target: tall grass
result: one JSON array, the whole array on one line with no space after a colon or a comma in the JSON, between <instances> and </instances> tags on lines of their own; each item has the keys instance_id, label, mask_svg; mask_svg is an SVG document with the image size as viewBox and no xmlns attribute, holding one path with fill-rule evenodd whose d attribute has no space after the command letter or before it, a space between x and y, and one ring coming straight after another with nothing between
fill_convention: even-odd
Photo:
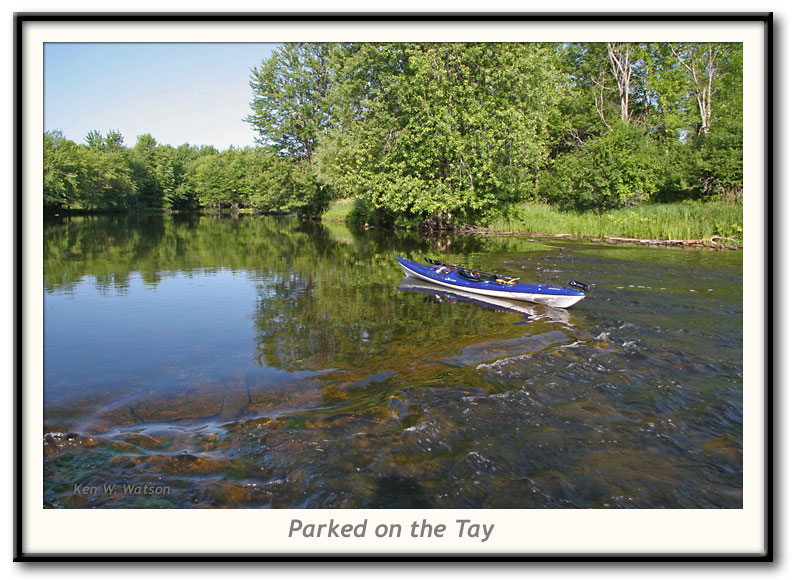
<instances>
[{"instance_id":1,"label":"tall grass","mask_svg":"<svg viewBox=\"0 0 793 580\"><path fill-rule=\"evenodd\" d=\"M546 204L538 203L521 203L508 208L501 216L489 220L484 226L491 230L505 232L520 232L542 234L568 234L581 237L618 237L663 240L709 240L714 236L733 239L736 244L742 243L742 205L722 202L684 202L671 204L650 204L608 211L601 214L562 211Z\"/></svg>"},{"instance_id":2,"label":"tall grass","mask_svg":"<svg viewBox=\"0 0 793 580\"><path fill-rule=\"evenodd\" d=\"M322 221L341 222L345 222L346 218L353 210L355 206L355 200L351 198L342 199L333 201L328 209L321 217Z\"/></svg>"}]
</instances>

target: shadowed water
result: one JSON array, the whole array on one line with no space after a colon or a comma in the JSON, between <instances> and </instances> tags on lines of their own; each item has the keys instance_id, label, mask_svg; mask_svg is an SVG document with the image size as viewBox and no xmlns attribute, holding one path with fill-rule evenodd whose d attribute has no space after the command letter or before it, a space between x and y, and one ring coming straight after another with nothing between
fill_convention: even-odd
<instances>
[{"instance_id":1,"label":"shadowed water","mask_svg":"<svg viewBox=\"0 0 793 580\"><path fill-rule=\"evenodd\" d=\"M443 236L431 241L406 232L350 231L345 226L271 218L83 217L45 223L44 507L416 508L741 508L742 498L742 253L620 246L515 237ZM563 283L572 278L589 283L589 297L566 312L528 304L492 305L405 282L395 256L419 259L430 256L540 282Z\"/></svg>"}]
</instances>

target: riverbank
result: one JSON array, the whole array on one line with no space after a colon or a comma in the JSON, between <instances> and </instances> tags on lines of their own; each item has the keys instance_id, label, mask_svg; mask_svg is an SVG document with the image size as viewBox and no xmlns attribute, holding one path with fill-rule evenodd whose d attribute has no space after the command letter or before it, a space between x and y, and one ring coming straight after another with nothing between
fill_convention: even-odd
<instances>
[{"instance_id":1,"label":"riverbank","mask_svg":"<svg viewBox=\"0 0 793 580\"><path fill-rule=\"evenodd\" d=\"M607 211L600 214L563 211L547 204L532 202L516 204L505 209L501 214L479 225L463 228L466 232L488 234L527 234L531 235L590 239L612 243L631 243L635 244L738 249L742 247L742 205L715 201L705 202L687 202L664 204L650 204ZM354 200L347 199L335 201L321 219L327 221L346 221L355 207Z\"/></svg>"}]
</instances>

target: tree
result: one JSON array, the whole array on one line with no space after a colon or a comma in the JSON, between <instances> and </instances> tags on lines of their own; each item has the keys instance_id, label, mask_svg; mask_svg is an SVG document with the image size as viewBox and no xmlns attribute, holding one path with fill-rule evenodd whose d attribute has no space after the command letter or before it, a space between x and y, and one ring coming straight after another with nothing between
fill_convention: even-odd
<instances>
[{"instance_id":1,"label":"tree","mask_svg":"<svg viewBox=\"0 0 793 580\"><path fill-rule=\"evenodd\" d=\"M337 73L336 96L349 103L349 108L338 104L338 109L350 111L345 121L324 140L319 155L324 165L336 165L336 170L321 173L331 176L332 185L339 194L365 198L372 207L416 221L428 220L436 225L458 222L469 222L505 203L532 195L538 175L549 159L551 135L556 128L556 113L563 89L563 77L556 66L554 50L544 45L507 43L395 44L348 46L343 69Z\"/></svg>"},{"instance_id":2,"label":"tree","mask_svg":"<svg viewBox=\"0 0 793 580\"><path fill-rule=\"evenodd\" d=\"M331 45L324 43L288 43L278 48L252 72L250 84L253 91L252 114L245 119L259 135L258 142L273 149L276 154L288 159L311 161L319 139L331 122L327 99L331 86L329 63Z\"/></svg>"},{"instance_id":3,"label":"tree","mask_svg":"<svg viewBox=\"0 0 793 580\"><path fill-rule=\"evenodd\" d=\"M632 57L632 43L619 42L621 43L606 42L609 66L616 85L619 96L620 104L620 119L624 122L630 122L631 118L631 84L633 76L634 64Z\"/></svg>"},{"instance_id":4,"label":"tree","mask_svg":"<svg viewBox=\"0 0 793 580\"><path fill-rule=\"evenodd\" d=\"M124 139L120 132L113 130L109 131L107 135L103 136L98 130L91 130L85 137L86 144L91 148L104 150L107 151L121 151L124 147Z\"/></svg>"},{"instance_id":5,"label":"tree","mask_svg":"<svg viewBox=\"0 0 793 580\"><path fill-rule=\"evenodd\" d=\"M219 154L199 155L190 167L189 178L190 188L194 193L199 204L203 207L215 209L219 209L228 204L228 193L223 164Z\"/></svg>"},{"instance_id":6,"label":"tree","mask_svg":"<svg viewBox=\"0 0 793 580\"><path fill-rule=\"evenodd\" d=\"M712 128L709 133L698 136L693 139L689 160L690 171L700 193L705 196L716 197L729 201L738 201L742 199L743 189L743 173L742 136L740 132L727 129L718 126Z\"/></svg>"},{"instance_id":7,"label":"tree","mask_svg":"<svg viewBox=\"0 0 793 580\"><path fill-rule=\"evenodd\" d=\"M43 183L44 206L50 211L56 211L73 207L80 201L80 180L84 170L76 144L64 138L61 131L44 133Z\"/></svg>"},{"instance_id":8,"label":"tree","mask_svg":"<svg viewBox=\"0 0 793 580\"><path fill-rule=\"evenodd\" d=\"M714 43L693 44L669 43L670 49L688 73L692 92L696 100L700 116L700 123L697 131L701 134L706 134L710 131L713 107L714 80L717 73L717 47L714 51Z\"/></svg>"},{"instance_id":9,"label":"tree","mask_svg":"<svg viewBox=\"0 0 793 580\"><path fill-rule=\"evenodd\" d=\"M582 210L595 210L599 215L603 210L637 204L650 198L658 188L659 166L657 150L647 138L642 128L619 121L615 124L612 130L604 132L600 137L588 140L584 146L573 152L562 155L555 161L554 172L544 178L542 190L545 198L564 207Z\"/></svg>"},{"instance_id":10,"label":"tree","mask_svg":"<svg viewBox=\"0 0 793 580\"><path fill-rule=\"evenodd\" d=\"M667 55L667 62L672 59L677 68L667 66L668 71L658 82L662 89L658 94L668 102L675 98L682 113L678 117L686 122L680 134L686 139L687 149L683 162L685 183L690 192L699 196L719 196L732 200L739 199L742 194L742 176L743 102L742 98L743 78L742 46L736 43L666 43L657 48L658 52Z\"/></svg>"},{"instance_id":11,"label":"tree","mask_svg":"<svg viewBox=\"0 0 793 580\"><path fill-rule=\"evenodd\" d=\"M635 110L641 110L642 81L645 72L642 46L636 43L626 42L607 42L605 43L590 43L573 45L574 49L581 53L579 59L579 86L588 91L596 112L605 127L610 130L617 119L625 123L634 122Z\"/></svg>"},{"instance_id":12,"label":"tree","mask_svg":"<svg viewBox=\"0 0 793 580\"><path fill-rule=\"evenodd\" d=\"M332 81L330 62L333 45L322 43L295 43L283 45L258 67L253 70L250 83L254 96L251 106L252 114L245 118L259 134L257 141L292 167L287 167L279 163L270 163L270 169L279 177L271 184L282 192L290 191L286 199L282 198L275 204L281 212L287 207L301 215L319 215L329 204L332 194L328 185L319 182L314 161L315 152L321 140L328 130L332 121L329 97ZM284 176L291 176L294 182L285 188ZM259 202L267 198L276 201L268 195L257 197Z\"/></svg>"},{"instance_id":13,"label":"tree","mask_svg":"<svg viewBox=\"0 0 793 580\"><path fill-rule=\"evenodd\" d=\"M100 131L96 130L90 130L84 139L88 147L98 149L102 149L104 142L104 138Z\"/></svg>"},{"instance_id":14,"label":"tree","mask_svg":"<svg viewBox=\"0 0 793 580\"><path fill-rule=\"evenodd\" d=\"M644 85L645 107L645 115L644 122L650 132L662 140L683 141L696 123L695 117L696 113L692 110L685 71L670 48L669 43L651 43L644 46L646 60Z\"/></svg>"},{"instance_id":15,"label":"tree","mask_svg":"<svg viewBox=\"0 0 793 580\"><path fill-rule=\"evenodd\" d=\"M163 192L163 207L169 210L186 211L198 209L198 202L188 183L188 169L191 162L196 158L198 154L196 149L187 144L183 144L177 148L168 147L163 152L163 175L160 180Z\"/></svg>"},{"instance_id":16,"label":"tree","mask_svg":"<svg viewBox=\"0 0 793 580\"><path fill-rule=\"evenodd\" d=\"M260 209L272 213L294 213L303 218L318 216L327 209L330 198L325 188L317 182L315 176L307 164L290 162L277 157L265 158L261 160L265 165L255 185L256 189L255 201Z\"/></svg>"},{"instance_id":17,"label":"tree","mask_svg":"<svg viewBox=\"0 0 793 580\"><path fill-rule=\"evenodd\" d=\"M80 185L80 198L83 209L106 210L122 210L131 208L131 203L135 190L132 174L124 149L109 149L90 147L79 149L81 162L86 172L81 176Z\"/></svg>"},{"instance_id":18,"label":"tree","mask_svg":"<svg viewBox=\"0 0 793 580\"><path fill-rule=\"evenodd\" d=\"M135 145L130 151L129 157L133 181L135 182L137 195L134 204L136 209L145 208L162 208L163 189L162 182L167 170L161 163L161 157L156 140L151 134L147 133L139 136Z\"/></svg>"}]
</instances>

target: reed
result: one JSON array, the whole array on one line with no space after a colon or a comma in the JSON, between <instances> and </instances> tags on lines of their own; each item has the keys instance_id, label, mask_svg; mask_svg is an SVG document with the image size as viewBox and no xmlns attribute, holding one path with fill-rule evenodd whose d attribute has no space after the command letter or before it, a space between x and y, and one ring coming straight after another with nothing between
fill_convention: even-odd
<instances>
[{"instance_id":1,"label":"reed","mask_svg":"<svg viewBox=\"0 0 793 580\"><path fill-rule=\"evenodd\" d=\"M335 200L331 203L327 211L321 215L321 219L324 221L339 222L345 222L346 218L353 210L355 206L355 200L352 198L344 198L346 199Z\"/></svg>"},{"instance_id":2,"label":"reed","mask_svg":"<svg viewBox=\"0 0 793 580\"><path fill-rule=\"evenodd\" d=\"M492 219L485 225L489 230L512 233L565 234L580 237L618 237L663 240L699 240L708 241L715 236L730 238L734 245L742 244L742 205L714 201L710 202L687 202L668 204L649 204L608 211L601 214L563 211L549 205L540 203L520 203L509 208L500 216Z\"/></svg>"}]
</instances>

